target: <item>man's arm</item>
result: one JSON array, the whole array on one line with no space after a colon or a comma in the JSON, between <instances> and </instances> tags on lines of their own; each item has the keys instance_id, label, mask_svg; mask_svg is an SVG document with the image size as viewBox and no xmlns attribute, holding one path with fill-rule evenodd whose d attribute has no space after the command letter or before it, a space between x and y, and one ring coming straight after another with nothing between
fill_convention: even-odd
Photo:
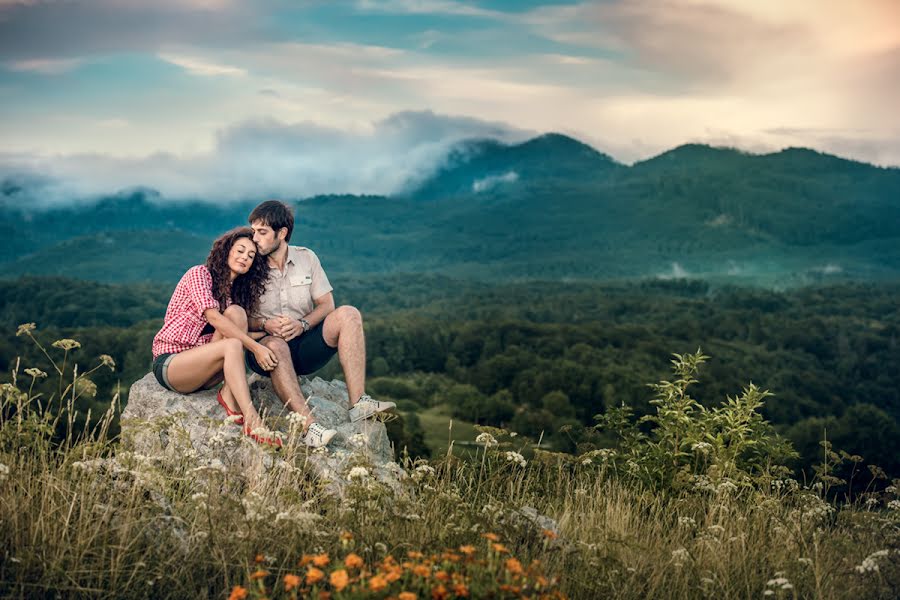
<instances>
[{"instance_id":1,"label":"man's arm","mask_svg":"<svg viewBox=\"0 0 900 600\"><path fill-rule=\"evenodd\" d=\"M315 309L303 318L309 323L310 328L317 326L320 323L335 309L335 306L332 292L329 292L318 298L314 299ZM303 327L299 320L288 317L282 317L284 324L281 329L281 336L287 341L303 333Z\"/></svg>"}]
</instances>

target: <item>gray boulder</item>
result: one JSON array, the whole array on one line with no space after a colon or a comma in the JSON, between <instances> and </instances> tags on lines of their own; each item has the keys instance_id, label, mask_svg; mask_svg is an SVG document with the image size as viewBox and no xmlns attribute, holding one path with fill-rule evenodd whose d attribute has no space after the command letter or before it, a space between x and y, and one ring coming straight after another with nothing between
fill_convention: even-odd
<instances>
[{"instance_id":1,"label":"gray boulder","mask_svg":"<svg viewBox=\"0 0 900 600\"><path fill-rule=\"evenodd\" d=\"M263 474L289 460L296 467L305 467L324 482L331 492L342 496L352 475L358 479L365 470L365 477L381 482L396 490L405 473L393 460L393 452L383 422L371 419L351 424L348 413L349 407L346 385L342 382L300 378L300 384L318 422L339 432L325 449L308 450L298 436L298 426L288 419L290 413L276 396L269 379L252 376L250 385L251 397L270 430L283 432L287 447L279 452L257 444L242 434L241 426L228 422L224 411L217 401L215 389L184 395L161 387L151 373L131 385L127 406L121 416L123 450L150 457L179 457L196 462L199 467L214 465Z\"/></svg>"}]
</instances>

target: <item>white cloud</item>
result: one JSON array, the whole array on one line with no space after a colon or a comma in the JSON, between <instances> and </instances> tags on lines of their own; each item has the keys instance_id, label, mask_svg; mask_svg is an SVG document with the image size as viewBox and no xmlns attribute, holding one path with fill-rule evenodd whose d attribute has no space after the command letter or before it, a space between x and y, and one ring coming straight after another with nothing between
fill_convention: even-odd
<instances>
[{"instance_id":1,"label":"white cloud","mask_svg":"<svg viewBox=\"0 0 900 600\"><path fill-rule=\"evenodd\" d=\"M203 76L243 76L247 74L245 70L237 67L210 62L205 60L187 56L169 53L161 53L157 56L162 60L181 67L193 74Z\"/></svg>"},{"instance_id":2,"label":"white cloud","mask_svg":"<svg viewBox=\"0 0 900 600\"><path fill-rule=\"evenodd\" d=\"M11 61L7 63L7 67L14 71L25 72L32 72L47 75L56 75L69 72L75 69L85 62L79 59L30 59L24 60Z\"/></svg>"}]
</instances>

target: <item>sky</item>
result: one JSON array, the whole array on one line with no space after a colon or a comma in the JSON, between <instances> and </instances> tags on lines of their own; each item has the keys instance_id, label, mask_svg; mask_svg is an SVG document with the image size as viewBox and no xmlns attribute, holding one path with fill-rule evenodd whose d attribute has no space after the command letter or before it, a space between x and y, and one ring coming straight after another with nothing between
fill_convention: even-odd
<instances>
[{"instance_id":1,"label":"sky","mask_svg":"<svg viewBox=\"0 0 900 600\"><path fill-rule=\"evenodd\" d=\"M900 166L900 0L609 0L590 2L515 0L256 1L214 0L0 0L0 179L26 181L42 190L39 201L56 202L138 186L154 187L168 197L304 196L319 193L393 193L437 169L451 144L471 137L493 137L511 144L548 131L568 134L628 165L685 143L699 142L763 153L798 145L883 166Z\"/></svg>"}]
</instances>

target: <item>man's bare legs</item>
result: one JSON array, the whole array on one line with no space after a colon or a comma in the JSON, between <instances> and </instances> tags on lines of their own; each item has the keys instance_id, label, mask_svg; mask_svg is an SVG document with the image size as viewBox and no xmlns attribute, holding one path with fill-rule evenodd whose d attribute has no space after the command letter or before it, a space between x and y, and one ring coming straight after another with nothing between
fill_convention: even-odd
<instances>
[{"instance_id":1,"label":"man's bare legs","mask_svg":"<svg viewBox=\"0 0 900 600\"><path fill-rule=\"evenodd\" d=\"M365 392L365 367L366 353L362 317L358 309L352 306L345 305L337 308L326 316L323 326L323 336L326 343L332 347L337 347L339 359L343 370L348 391L351 408ZM279 367L284 363L279 355Z\"/></svg>"},{"instance_id":2,"label":"man's bare legs","mask_svg":"<svg viewBox=\"0 0 900 600\"><path fill-rule=\"evenodd\" d=\"M294 368L289 346L284 339L268 335L259 342L274 352L278 360L278 364L269 374L276 394L285 404L291 410L307 417L305 428L315 421L307 404L306 399L301 390L296 372Z\"/></svg>"}]
</instances>

